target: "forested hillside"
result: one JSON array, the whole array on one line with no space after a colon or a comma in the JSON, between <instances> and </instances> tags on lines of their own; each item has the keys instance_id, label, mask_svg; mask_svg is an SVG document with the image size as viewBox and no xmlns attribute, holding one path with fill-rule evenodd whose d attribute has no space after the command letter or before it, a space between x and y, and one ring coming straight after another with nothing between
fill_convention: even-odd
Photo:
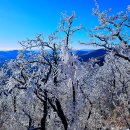
<instances>
[{"instance_id":1,"label":"forested hillside","mask_svg":"<svg viewBox=\"0 0 130 130\"><path fill-rule=\"evenodd\" d=\"M75 21L77 18L74 12L69 16L65 13L62 14L60 23L57 30L46 38L41 34L36 35L35 39L30 39L20 42L20 43L23 48L17 55L10 55L10 61L0 69L0 130L129 130L130 128L130 15L130 5L127 7L125 12L117 12L114 16L110 10L100 11L98 3L95 1L95 7L93 10L93 15L97 17L99 22L97 26L85 32L88 33L89 37L86 42L81 42L78 44L91 45L100 47L101 49L96 50L85 53L78 50L77 55L70 47L73 34L85 28L80 25L75 26ZM64 38L60 40L58 37L61 32ZM34 51L38 48L38 52ZM3 57L0 57L1 62ZM48 49L52 52L46 51ZM101 60L102 64L99 64Z\"/></svg>"}]
</instances>

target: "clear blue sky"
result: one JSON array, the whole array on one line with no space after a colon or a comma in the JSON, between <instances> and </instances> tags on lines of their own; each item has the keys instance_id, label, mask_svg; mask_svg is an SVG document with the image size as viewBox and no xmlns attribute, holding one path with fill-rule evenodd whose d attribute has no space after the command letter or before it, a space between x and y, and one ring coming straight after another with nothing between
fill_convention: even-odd
<instances>
[{"instance_id":1,"label":"clear blue sky","mask_svg":"<svg viewBox=\"0 0 130 130\"><path fill-rule=\"evenodd\" d=\"M60 19L60 13L64 11L67 11L70 15L71 11L75 10L76 14L79 18L76 23L77 24L81 23L81 24L87 28L89 27L90 28L97 24L97 20L96 17L92 16L92 8L94 7L94 3L93 0L0 0L0 50L17 49L19 49L20 45L19 47L18 41L26 40L26 38L34 38L35 34L38 33L42 33L46 36L57 29L57 26ZM126 10L125 9L129 3L130 5L130 0L99 0L99 2L101 9L105 9L112 8L114 12L122 10ZM87 40L87 38L85 32L80 31L82 32L77 33L73 38L75 42L81 40L79 41L83 41ZM80 46L76 44L77 48Z\"/></svg>"}]
</instances>

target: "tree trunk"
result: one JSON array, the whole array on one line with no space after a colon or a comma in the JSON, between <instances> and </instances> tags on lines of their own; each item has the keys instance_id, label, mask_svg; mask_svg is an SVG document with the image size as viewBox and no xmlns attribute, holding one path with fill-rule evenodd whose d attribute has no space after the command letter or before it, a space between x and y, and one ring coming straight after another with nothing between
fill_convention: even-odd
<instances>
[{"instance_id":1,"label":"tree trunk","mask_svg":"<svg viewBox=\"0 0 130 130\"><path fill-rule=\"evenodd\" d=\"M67 120L65 116L60 103L58 99L57 98L55 102L56 102L57 109L57 113L62 122L63 125L65 130L67 130L68 125Z\"/></svg>"},{"instance_id":2,"label":"tree trunk","mask_svg":"<svg viewBox=\"0 0 130 130\"><path fill-rule=\"evenodd\" d=\"M41 120L41 130L46 130L46 125L47 111L47 93L48 92L44 91L44 96L45 94L44 101L44 111L43 118Z\"/></svg>"}]
</instances>

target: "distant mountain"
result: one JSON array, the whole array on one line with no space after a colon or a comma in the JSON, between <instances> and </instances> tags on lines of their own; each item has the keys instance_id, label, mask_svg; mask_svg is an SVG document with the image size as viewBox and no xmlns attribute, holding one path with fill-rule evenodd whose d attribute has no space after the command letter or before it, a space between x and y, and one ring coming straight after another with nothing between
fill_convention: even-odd
<instances>
[{"instance_id":1,"label":"distant mountain","mask_svg":"<svg viewBox=\"0 0 130 130\"><path fill-rule=\"evenodd\" d=\"M18 50L15 50L11 51L0 51L0 66L1 66L7 61L11 59L15 59L16 58L18 54Z\"/></svg>"},{"instance_id":2,"label":"distant mountain","mask_svg":"<svg viewBox=\"0 0 130 130\"><path fill-rule=\"evenodd\" d=\"M80 56L85 55L89 54L87 53L94 51L92 50L82 49L84 50L76 50L76 55Z\"/></svg>"},{"instance_id":3,"label":"distant mountain","mask_svg":"<svg viewBox=\"0 0 130 130\"><path fill-rule=\"evenodd\" d=\"M77 50L76 49L75 54L78 55L80 60L85 62L86 61L87 61L91 58L96 58L100 60L102 62L104 59L104 55L106 54L106 50L102 49L94 50L90 50L85 49L81 50ZM15 59L17 56L19 51L18 50L15 50L11 51L0 51L0 66L4 65L3 64L11 59Z\"/></svg>"},{"instance_id":4,"label":"distant mountain","mask_svg":"<svg viewBox=\"0 0 130 130\"><path fill-rule=\"evenodd\" d=\"M0 51L0 58L6 59L11 58L16 58L16 57L18 54L18 50L13 50L11 51Z\"/></svg>"},{"instance_id":5,"label":"distant mountain","mask_svg":"<svg viewBox=\"0 0 130 130\"><path fill-rule=\"evenodd\" d=\"M86 61L87 61L92 58L94 58L98 59L101 64L102 64L102 63L104 60L105 54L108 52L104 49L99 49L97 50L93 50L88 52L87 54L79 55L80 60L85 62Z\"/></svg>"}]
</instances>

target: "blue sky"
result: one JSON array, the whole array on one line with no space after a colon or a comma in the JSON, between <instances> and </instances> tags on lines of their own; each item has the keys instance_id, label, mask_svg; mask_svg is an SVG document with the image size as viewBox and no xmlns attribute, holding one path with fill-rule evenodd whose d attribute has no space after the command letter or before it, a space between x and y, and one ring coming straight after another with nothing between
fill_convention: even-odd
<instances>
[{"instance_id":1,"label":"blue sky","mask_svg":"<svg viewBox=\"0 0 130 130\"><path fill-rule=\"evenodd\" d=\"M73 10L75 11L77 16L78 16L78 19L75 24L80 24L80 23L87 28L90 28L97 24L97 18L93 16L92 15L92 9L94 6L94 1L92 0L0 0L0 50L20 49L20 44L19 46L18 41L26 40L26 38L34 38L36 33L42 33L47 37L51 32L55 31L60 20L60 16L61 12L67 11L70 15ZM116 12L121 10L125 10L128 4L130 4L130 0L98 0L100 6L102 10L104 9L113 8L113 12ZM85 32L81 31L79 32L73 36L74 43L77 48L83 48L82 46L77 44L76 41L83 41L87 40L87 37Z\"/></svg>"}]
</instances>

